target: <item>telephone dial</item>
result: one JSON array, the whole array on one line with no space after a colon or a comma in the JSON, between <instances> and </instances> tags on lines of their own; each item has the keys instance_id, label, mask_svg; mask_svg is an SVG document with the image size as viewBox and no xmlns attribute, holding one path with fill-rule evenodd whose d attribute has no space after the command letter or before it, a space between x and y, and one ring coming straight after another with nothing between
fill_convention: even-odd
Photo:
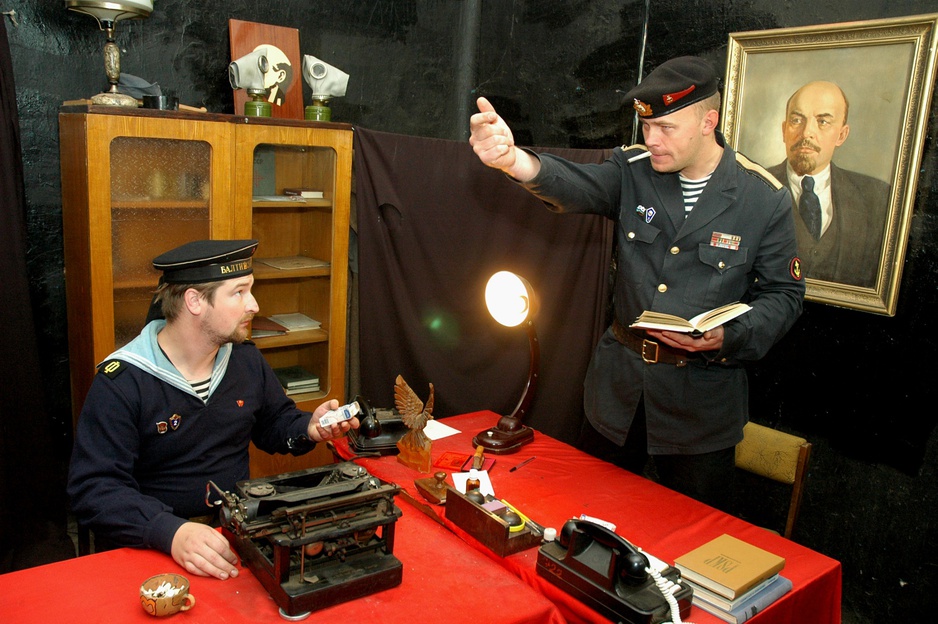
<instances>
[{"instance_id":1,"label":"telephone dial","mask_svg":"<svg viewBox=\"0 0 938 624\"><path fill-rule=\"evenodd\" d=\"M572 518L564 524L557 540L543 544L539 549L536 568L538 574L609 619L630 624L657 624L667 622L678 624L690 613L692 588L680 584L680 572L671 566L652 567L647 556L612 530L590 521Z\"/></svg>"}]
</instances>

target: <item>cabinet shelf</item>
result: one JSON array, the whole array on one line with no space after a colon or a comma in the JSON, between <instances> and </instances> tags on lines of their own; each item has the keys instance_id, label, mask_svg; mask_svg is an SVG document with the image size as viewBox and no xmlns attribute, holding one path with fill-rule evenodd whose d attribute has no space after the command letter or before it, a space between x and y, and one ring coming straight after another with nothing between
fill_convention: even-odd
<instances>
[{"instance_id":1,"label":"cabinet shelf","mask_svg":"<svg viewBox=\"0 0 938 624\"><path fill-rule=\"evenodd\" d=\"M331 199L307 199L303 200L267 201L252 200L252 205L254 209L300 210L304 209L331 210L333 203Z\"/></svg>"},{"instance_id":2,"label":"cabinet shelf","mask_svg":"<svg viewBox=\"0 0 938 624\"><path fill-rule=\"evenodd\" d=\"M291 346L319 343L325 342L329 340L328 332L322 329L291 331L285 334L276 336L269 336L251 339L256 345L261 350Z\"/></svg>"},{"instance_id":3,"label":"cabinet shelf","mask_svg":"<svg viewBox=\"0 0 938 624\"><path fill-rule=\"evenodd\" d=\"M261 281L266 280L289 279L312 277L328 277L331 272L331 266L311 267L307 268L287 269L282 269L262 264L259 259L254 261L254 272L255 280Z\"/></svg>"}]
</instances>

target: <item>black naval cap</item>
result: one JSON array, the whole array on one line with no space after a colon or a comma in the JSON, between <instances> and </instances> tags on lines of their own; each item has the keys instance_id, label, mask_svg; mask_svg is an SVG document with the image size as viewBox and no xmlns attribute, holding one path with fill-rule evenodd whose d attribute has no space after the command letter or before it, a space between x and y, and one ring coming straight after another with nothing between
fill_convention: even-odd
<instances>
[{"instance_id":1,"label":"black naval cap","mask_svg":"<svg viewBox=\"0 0 938 624\"><path fill-rule=\"evenodd\" d=\"M655 118L667 115L704 99L716 93L719 87L719 78L709 62L697 57L685 56L671 59L654 69L644 80L627 92L626 97L632 100L634 108L642 118Z\"/></svg>"},{"instance_id":2,"label":"black naval cap","mask_svg":"<svg viewBox=\"0 0 938 624\"><path fill-rule=\"evenodd\" d=\"M188 243L164 253L153 260L153 268L163 272L162 282L172 284L194 284L224 280L239 277L253 273L252 257L258 245L258 240L201 240Z\"/></svg>"}]
</instances>

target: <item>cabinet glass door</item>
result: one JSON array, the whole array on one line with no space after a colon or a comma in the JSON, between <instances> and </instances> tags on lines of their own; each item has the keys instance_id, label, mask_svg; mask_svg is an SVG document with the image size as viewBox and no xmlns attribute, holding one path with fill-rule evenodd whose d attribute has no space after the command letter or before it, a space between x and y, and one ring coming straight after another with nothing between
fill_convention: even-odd
<instances>
[{"instance_id":1,"label":"cabinet glass door","mask_svg":"<svg viewBox=\"0 0 938 624\"><path fill-rule=\"evenodd\" d=\"M111 201L111 251L112 255L115 349L123 346L137 335L144 325L154 289L160 273L152 268L152 259L166 251L193 240L211 238L211 145L206 141L153 138L117 137L111 142L110 159Z\"/></svg>"}]
</instances>

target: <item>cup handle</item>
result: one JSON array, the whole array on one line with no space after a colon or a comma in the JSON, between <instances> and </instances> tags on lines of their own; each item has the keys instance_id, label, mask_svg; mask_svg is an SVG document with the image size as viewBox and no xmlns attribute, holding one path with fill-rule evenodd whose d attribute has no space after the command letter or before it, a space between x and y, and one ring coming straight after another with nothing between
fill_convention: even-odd
<instances>
[{"instance_id":1,"label":"cup handle","mask_svg":"<svg viewBox=\"0 0 938 624\"><path fill-rule=\"evenodd\" d=\"M180 607L180 611L186 611L190 609L194 606L196 601L195 597L191 594L187 594L184 599L185 603L184 605Z\"/></svg>"}]
</instances>

